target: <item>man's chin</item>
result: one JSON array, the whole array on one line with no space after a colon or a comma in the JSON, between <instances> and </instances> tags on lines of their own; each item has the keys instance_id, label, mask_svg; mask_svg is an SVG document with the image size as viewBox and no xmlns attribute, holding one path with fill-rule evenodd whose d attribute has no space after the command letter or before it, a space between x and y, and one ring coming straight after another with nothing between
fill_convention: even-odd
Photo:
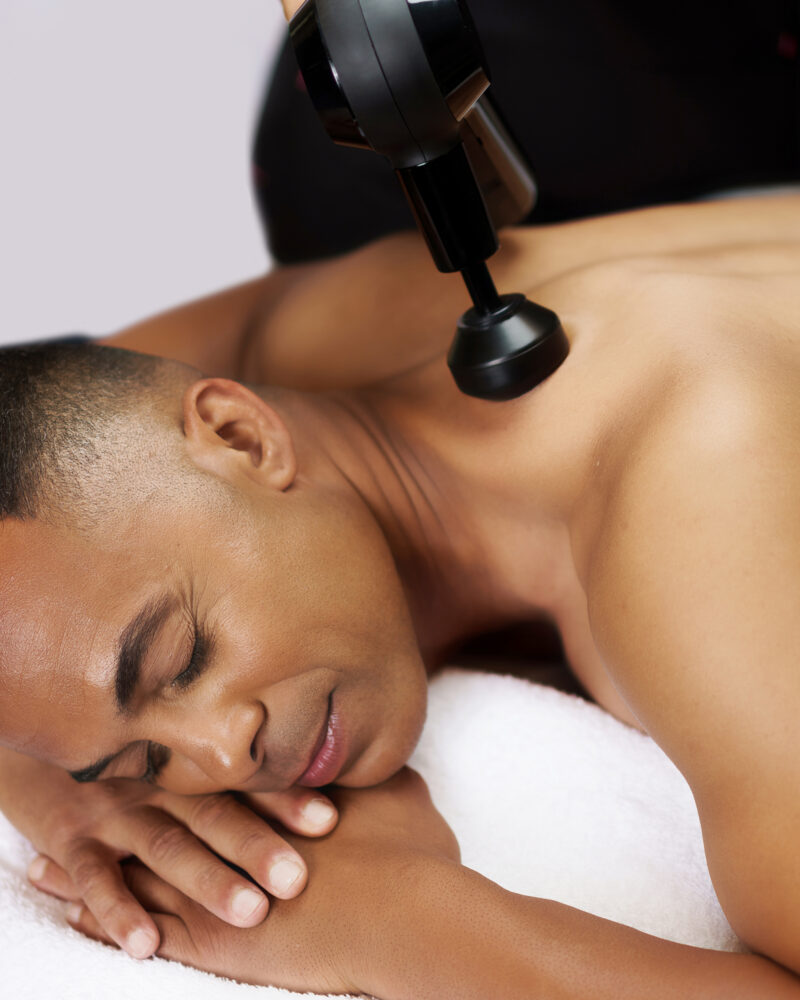
<instances>
[{"instance_id":1,"label":"man's chin","mask_svg":"<svg viewBox=\"0 0 800 1000\"><path fill-rule=\"evenodd\" d=\"M388 746L372 746L356 760L352 766L344 770L337 778L333 784L345 788L363 788L375 786L389 780L407 764L421 735L424 722L424 715L413 732L398 745Z\"/></svg>"},{"instance_id":2,"label":"man's chin","mask_svg":"<svg viewBox=\"0 0 800 1000\"><path fill-rule=\"evenodd\" d=\"M404 766L405 761L396 766L377 769L371 768L367 770L355 769L341 776L334 782L334 786L352 789L372 787L390 779Z\"/></svg>"}]
</instances>

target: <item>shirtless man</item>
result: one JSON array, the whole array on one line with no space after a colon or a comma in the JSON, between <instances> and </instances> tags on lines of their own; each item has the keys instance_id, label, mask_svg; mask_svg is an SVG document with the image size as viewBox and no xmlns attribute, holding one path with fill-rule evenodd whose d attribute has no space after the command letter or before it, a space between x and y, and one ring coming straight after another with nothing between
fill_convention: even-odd
<instances>
[{"instance_id":1,"label":"shirtless man","mask_svg":"<svg viewBox=\"0 0 800 1000\"><path fill-rule=\"evenodd\" d=\"M77 375L68 367L38 392L59 417L61 390L74 395L89 440L56 434L38 495L28 475L3 521L0 736L4 744L2 807L51 860L39 886L89 904L74 921L88 932L125 942L137 927L168 956L248 981L394 997L800 997L800 858L798 615L800 561L798 432L800 197L658 209L508 234L494 270L503 289L522 289L560 315L571 343L569 359L549 380L520 400L490 404L459 395L441 358L463 295L458 283L436 274L414 237L394 237L339 261L286 272L133 328L117 340L247 380L339 389L317 393L246 387L175 364L129 360L92 361ZM731 955L676 945L546 900L513 895L459 865L453 841L419 784L405 772L373 791L350 791L390 779L406 760L423 722L425 673L468 633L543 617L557 623L571 667L590 693L613 714L651 734L684 773L697 800L713 883L732 926L758 955ZM299 832L312 832L293 812L322 784L336 783L342 822L325 841L286 839L306 858L310 882L299 898L256 911L248 930L228 926L237 875L209 862L192 831L269 887L262 858L290 850L259 839L241 803L212 793L238 789L257 807L272 792L269 810ZM138 837L145 866L128 865L127 880L149 912L148 923L126 893L117 861ZM73 787L60 768L104 780ZM127 780L144 776L162 790Z\"/></svg>"}]
</instances>

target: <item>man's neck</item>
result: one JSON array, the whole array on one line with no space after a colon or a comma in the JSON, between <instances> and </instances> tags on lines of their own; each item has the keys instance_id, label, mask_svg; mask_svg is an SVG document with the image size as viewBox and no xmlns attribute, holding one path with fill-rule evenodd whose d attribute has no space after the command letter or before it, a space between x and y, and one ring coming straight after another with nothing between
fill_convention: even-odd
<instances>
[{"instance_id":1,"label":"man's neck","mask_svg":"<svg viewBox=\"0 0 800 1000\"><path fill-rule=\"evenodd\" d=\"M399 570L424 655L434 661L465 634L554 613L560 590L574 577L566 522L554 505L569 506L551 490L552 472L542 468L540 497L525 495L523 503L508 499L520 492L513 467L501 475L485 474L497 460L497 443L491 432L483 439L465 441L457 415L444 421L426 420L424 439L376 395L360 393L308 394L269 389L269 396L288 423L297 451L299 475L346 490L363 503L380 526ZM527 467L524 479L536 482L536 470ZM520 524L524 524L524 543L520 545Z\"/></svg>"}]
</instances>

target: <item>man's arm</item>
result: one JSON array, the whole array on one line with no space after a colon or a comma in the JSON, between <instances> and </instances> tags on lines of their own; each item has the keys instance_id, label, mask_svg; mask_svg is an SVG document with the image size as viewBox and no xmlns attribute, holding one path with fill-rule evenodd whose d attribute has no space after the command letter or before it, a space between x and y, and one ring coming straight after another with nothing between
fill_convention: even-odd
<instances>
[{"instance_id":1,"label":"man's arm","mask_svg":"<svg viewBox=\"0 0 800 1000\"><path fill-rule=\"evenodd\" d=\"M511 893L458 863L458 850L420 781L406 771L376 789L335 791L342 815L340 827L326 840L299 845L309 863L310 881L305 894L290 903L275 902L268 920L253 929L233 929L217 920L138 864L126 869L132 889L152 913L163 938L160 955L243 981L283 986L300 991L366 993L387 1000L438 1000L442 997L477 1000L493 997L515 1000L799 1000L800 980L760 956L718 952L669 942L556 902ZM95 923L85 912L76 925L91 936L103 937Z\"/></svg>"},{"instance_id":2,"label":"man's arm","mask_svg":"<svg viewBox=\"0 0 800 1000\"><path fill-rule=\"evenodd\" d=\"M462 1000L485 1000L488 996L511 1000L755 1000L799 1000L800 979L760 956L721 952L674 943L554 901L510 893L470 869L442 861L415 879L402 917L387 913L375 921L392 946L383 946L382 967L366 988L384 1000L435 1000L443 996L457 996Z\"/></svg>"},{"instance_id":3,"label":"man's arm","mask_svg":"<svg viewBox=\"0 0 800 1000\"><path fill-rule=\"evenodd\" d=\"M800 418L790 367L775 364L768 387L756 385L756 365L744 365L745 372L697 379L695 385L678 389L656 419L641 428L634 446L626 448L626 468L605 512L605 525L587 571L590 612L594 636L618 686L641 721L686 776L698 805L711 877L723 908L735 931L755 950L800 973L800 699L800 472L795 439Z\"/></svg>"}]
</instances>

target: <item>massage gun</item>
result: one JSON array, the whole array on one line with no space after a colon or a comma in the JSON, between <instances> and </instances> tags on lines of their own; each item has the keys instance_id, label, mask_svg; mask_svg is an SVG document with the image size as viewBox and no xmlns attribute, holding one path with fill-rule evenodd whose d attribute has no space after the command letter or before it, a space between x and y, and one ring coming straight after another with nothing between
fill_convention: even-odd
<instances>
[{"instance_id":1,"label":"massage gun","mask_svg":"<svg viewBox=\"0 0 800 1000\"><path fill-rule=\"evenodd\" d=\"M397 174L438 270L461 273L474 305L460 318L447 361L458 387L466 394L497 401L521 396L549 376L565 360L570 346L556 314L519 294L499 295L485 261L498 249L496 227L520 221L534 205L536 190L530 168L486 93L490 79L474 23L463 0L307 0L290 22L290 36L306 88L329 136L338 144L374 150L387 157Z\"/></svg>"}]
</instances>

